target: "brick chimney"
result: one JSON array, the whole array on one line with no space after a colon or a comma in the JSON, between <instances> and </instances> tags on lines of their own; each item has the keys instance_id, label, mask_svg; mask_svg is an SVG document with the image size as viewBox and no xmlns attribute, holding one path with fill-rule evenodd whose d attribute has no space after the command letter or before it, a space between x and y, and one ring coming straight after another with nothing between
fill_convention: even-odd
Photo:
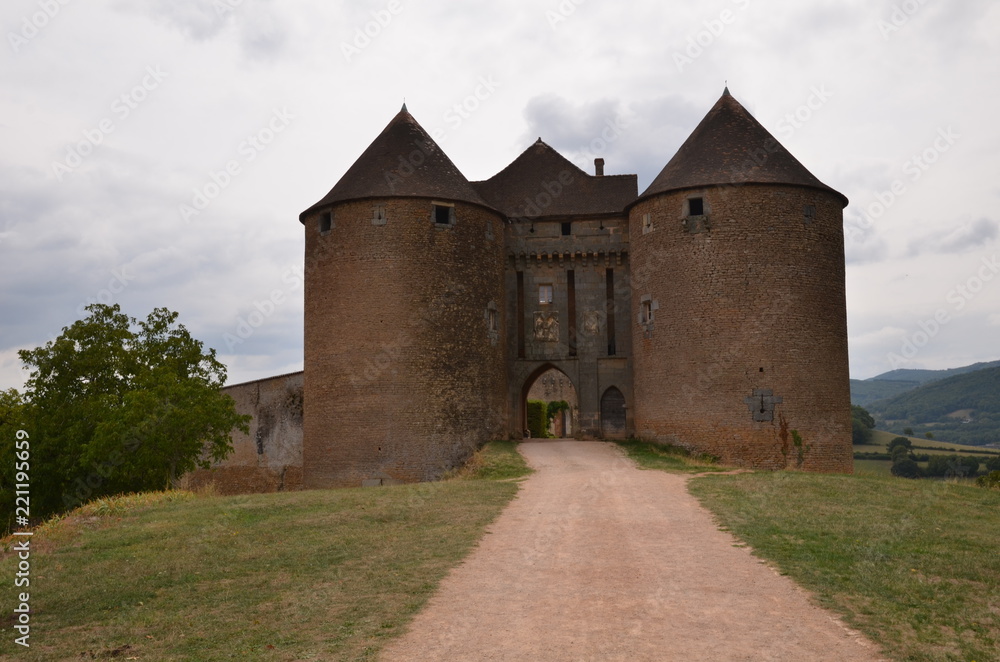
<instances>
[{"instance_id":1,"label":"brick chimney","mask_svg":"<svg viewBox=\"0 0 1000 662\"><path fill-rule=\"evenodd\" d=\"M596 176L600 177L604 176L604 170L605 160L602 158L595 158L594 165L595 163L595 172Z\"/></svg>"}]
</instances>

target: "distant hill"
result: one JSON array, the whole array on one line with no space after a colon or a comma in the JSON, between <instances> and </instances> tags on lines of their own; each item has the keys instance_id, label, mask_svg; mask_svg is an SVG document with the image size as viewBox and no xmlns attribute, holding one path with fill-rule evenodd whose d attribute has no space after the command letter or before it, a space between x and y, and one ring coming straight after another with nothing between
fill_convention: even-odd
<instances>
[{"instance_id":1,"label":"distant hill","mask_svg":"<svg viewBox=\"0 0 1000 662\"><path fill-rule=\"evenodd\" d=\"M953 376L990 368L1000 367L1000 360L989 362L981 362L962 367L942 370L898 369L875 376L867 381L881 380L925 383Z\"/></svg>"},{"instance_id":2,"label":"distant hill","mask_svg":"<svg viewBox=\"0 0 1000 662\"><path fill-rule=\"evenodd\" d=\"M891 398L916 388L920 385L959 375L986 369L1000 367L1000 360L991 362L982 362L963 367L941 370L907 369L898 369L881 374L866 380L851 380L850 384L852 404L868 407L871 403L881 400Z\"/></svg>"},{"instance_id":3,"label":"distant hill","mask_svg":"<svg viewBox=\"0 0 1000 662\"><path fill-rule=\"evenodd\" d=\"M973 445L1000 444L1000 367L989 367L932 381L886 399L870 403L866 407L876 419L878 428L901 434L906 427L912 427L915 435L923 436L930 431L937 440Z\"/></svg>"}]
</instances>

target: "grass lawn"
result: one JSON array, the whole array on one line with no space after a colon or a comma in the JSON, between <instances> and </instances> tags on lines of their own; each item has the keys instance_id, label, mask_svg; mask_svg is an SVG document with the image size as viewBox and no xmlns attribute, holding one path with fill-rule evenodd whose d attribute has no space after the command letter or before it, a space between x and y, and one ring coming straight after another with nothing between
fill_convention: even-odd
<instances>
[{"instance_id":1,"label":"grass lawn","mask_svg":"<svg viewBox=\"0 0 1000 662\"><path fill-rule=\"evenodd\" d=\"M821 604L841 613L847 622L873 639L895 660L986 662L1000 659L1000 492L939 481L917 481L871 475L824 475L793 472L773 472L692 478L689 490L716 514L722 525L751 546L755 553L816 594Z\"/></svg>"},{"instance_id":2,"label":"grass lawn","mask_svg":"<svg viewBox=\"0 0 1000 662\"><path fill-rule=\"evenodd\" d=\"M466 555L519 488L513 479L530 473L512 443L489 444L467 468L447 481L393 487L313 491L227 497L201 497L180 491L93 502L65 519L42 526L31 540L31 649L15 645L12 614L18 589L12 587L17 563L10 538L4 540L0 572L4 588L0 591L0 658L21 660L124 659L159 661L182 660L372 660L385 642L401 633L408 620L420 609L446 573Z\"/></svg>"},{"instance_id":3,"label":"grass lawn","mask_svg":"<svg viewBox=\"0 0 1000 662\"><path fill-rule=\"evenodd\" d=\"M660 444L633 439L617 442L638 465L647 469L657 469L685 473L717 472L730 470L730 468L717 465L713 457L702 455L693 455L688 451L680 447Z\"/></svg>"}]
</instances>

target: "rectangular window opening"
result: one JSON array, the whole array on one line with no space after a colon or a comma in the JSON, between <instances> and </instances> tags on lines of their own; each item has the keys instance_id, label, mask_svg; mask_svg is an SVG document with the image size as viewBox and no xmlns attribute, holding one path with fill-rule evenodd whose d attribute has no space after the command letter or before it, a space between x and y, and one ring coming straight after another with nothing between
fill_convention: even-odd
<instances>
[{"instance_id":1,"label":"rectangular window opening","mask_svg":"<svg viewBox=\"0 0 1000 662\"><path fill-rule=\"evenodd\" d=\"M689 216L700 216L704 214L704 209L703 198L697 197L699 198L690 198L688 202L689 204Z\"/></svg>"},{"instance_id":2,"label":"rectangular window opening","mask_svg":"<svg viewBox=\"0 0 1000 662\"><path fill-rule=\"evenodd\" d=\"M453 207L434 204L434 219L435 223L443 225L451 224L452 214Z\"/></svg>"},{"instance_id":3,"label":"rectangular window opening","mask_svg":"<svg viewBox=\"0 0 1000 662\"><path fill-rule=\"evenodd\" d=\"M328 233L331 231L333 224L333 217L331 211L325 211L321 213L319 220L319 233L324 234Z\"/></svg>"},{"instance_id":4,"label":"rectangular window opening","mask_svg":"<svg viewBox=\"0 0 1000 662\"><path fill-rule=\"evenodd\" d=\"M539 304L544 305L552 304L553 300L553 286L550 284L539 285Z\"/></svg>"},{"instance_id":5,"label":"rectangular window opening","mask_svg":"<svg viewBox=\"0 0 1000 662\"><path fill-rule=\"evenodd\" d=\"M561 232L562 236L571 236L572 232L572 222L561 222Z\"/></svg>"}]
</instances>

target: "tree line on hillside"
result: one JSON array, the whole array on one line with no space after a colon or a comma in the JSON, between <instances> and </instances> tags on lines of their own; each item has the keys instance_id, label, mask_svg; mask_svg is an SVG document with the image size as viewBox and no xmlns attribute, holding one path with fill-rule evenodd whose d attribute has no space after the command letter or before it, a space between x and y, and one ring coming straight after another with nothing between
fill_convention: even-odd
<instances>
[{"instance_id":1,"label":"tree line on hillside","mask_svg":"<svg viewBox=\"0 0 1000 662\"><path fill-rule=\"evenodd\" d=\"M892 463L891 471L893 475L906 478L919 478L923 477L944 478L958 477L973 478L979 474L980 467L984 465L987 473L1000 471L1000 456L995 456L983 461L981 457L937 454L920 457L915 454L912 442L906 437L899 436L891 440L887 447ZM924 458L927 466L921 467L917 462Z\"/></svg>"},{"instance_id":2,"label":"tree line on hillside","mask_svg":"<svg viewBox=\"0 0 1000 662\"><path fill-rule=\"evenodd\" d=\"M867 405L873 416L878 419L881 428L898 433L909 427L919 436L930 432L938 438L954 443L973 445L1000 444L1000 368L992 367L935 381L897 396Z\"/></svg>"},{"instance_id":3,"label":"tree line on hillside","mask_svg":"<svg viewBox=\"0 0 1000 662\"><path fill-rule=\"evenodd\" d=\"M19 357L30 373L23 393L15 389L0 392L0 506L7 529L13 522L15 491L29 484L32 521L73 508L90 499L108 495L170 488L182 474L225 458L232 451L231 434L234 429L248 432L249 416L237 414L232 398L220 392L227 374L214 349L207 349L176 321L179 314L158 307L142 322L123 314L119 306L88 305L88 316L63 329L59 337L34 350L20 350Z\"/></svg>"}]
</instances>

